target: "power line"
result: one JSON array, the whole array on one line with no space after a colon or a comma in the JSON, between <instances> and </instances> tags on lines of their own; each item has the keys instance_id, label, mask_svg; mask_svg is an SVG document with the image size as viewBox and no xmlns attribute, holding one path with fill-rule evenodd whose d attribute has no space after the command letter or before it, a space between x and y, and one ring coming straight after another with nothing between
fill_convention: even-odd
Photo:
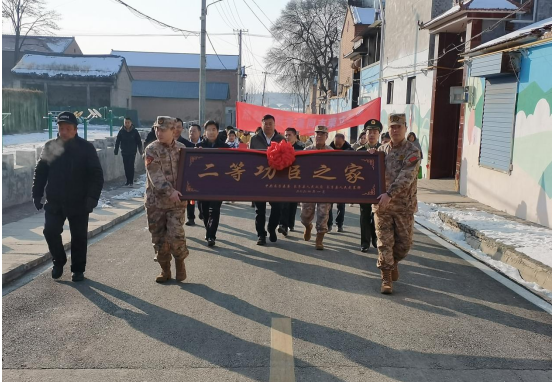
<instances>
[{"instance_id":1,"label":"power line","mask_svg":"<svg viewBox=\"0 0 552 382\"><path fill-rule=\"evenodd\" d=\"M253 2L257 7L270 22L273 26L275 24L272 21L260 7L257 3L256 0L252 0Z\"/></svg>"},{"instance_id":2,"label":"power line","mask_svg":"<svg viewBox=\"0 0 552 382\"><path fill-rule=\"evenodd\" d=\"M228 69L224 64L216 51L216 50L213 45L208 33L206 33L206 35L210 44L218 59L222 65L227 71Z\"/></svg>"},{"instance_id":3,"label":"power line","mask_svg":"<svg viewBox=\"0 0 552 382\"><path fill-rule=\"evenodd\" d=\"M269 33L273 36L276 41L278 41L278 38L274 35L270 29L266 27L266 26L257 15L249 5L246 0L243 0L246 5L257 19Z\"/></svg>"},{"instance_id":4,"label":"power line","mask_svg":"<svg viewBox=\"0 0 552 382\"><path fill-rule=\"evenodd\" d=\"M199 35L199 32L197 32L181 29L170 25L160 21L152 17L147 15L127 4L121 0L112 0L118 3L123 5L133 13L139 17L147 20L162 27L171 29L176 32L180 32L185 35Z\"/></svg>"}]
</instances>

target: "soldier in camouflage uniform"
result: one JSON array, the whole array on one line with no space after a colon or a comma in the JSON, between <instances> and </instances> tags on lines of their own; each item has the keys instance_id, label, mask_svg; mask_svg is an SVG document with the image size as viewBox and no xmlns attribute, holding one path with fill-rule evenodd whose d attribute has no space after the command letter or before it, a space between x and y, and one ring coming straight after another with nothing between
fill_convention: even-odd
<instances>
[{"instance_id":1,"label":"soldier in camouflage uniform","mask_svg":"<svg viewBox=\"0 0 552 382\"><path fill-rule=\"evenodd\" d=\"M301 223L305 226L304 239L305 241L309 241L311 237L311 232L313 227L312 222L314 219L315 209L316 211L316 228L317 234L315 248L318 250L323 250L323 240L324 236L328 231L328 224L329 214L332 203L301 203ZM326 141L328 137L328 129L324 126L317 126L315 129L315 144L306 147L305 150L333 150L330 146L326 145Z\"/></svg>"},{"instance_id":2,"label":"soldier in camouflage uniform","mask_svg":"<svg viewBox=\"0 0 552 382\"><path fill-rule=\"evenodd\" d=\"M184 260L189 254L186 244L185 232L183 226L185 219L187 202L180 200L181 193L175 189L177 176L180 151L185 145L174 140L175 119L168 117L157 117L154 127L158 139L147 146L145 154L147 181L145 203L149 230L152 236L152 242L156 256L155 260L160 264L162 271L155 281L161 283L168 281L171 277L171 255L175 257L176 269L176 281L183 281L186 277L186 272Z\"/></svg>"},{"instance_id":3,"label":"soldier in camouflage uniform","mask_svg":"<svg viewBox=\"0 0 552 382\"><path fill-rule=\"evenodd\" d=\"M378 149L386 154L385 163L386 192L378 197L380 203L373 206L377 236L378 256L377 267L381 270L382 278L381 293L388 294L393 293L392 282L399 279L398 262L406 257L412 245L414 220L414 214L417 208L417 177L421 154L419 150L413 143L406 140L405 136L407 131L405 114L389 114L389 129L391 141Z\"/></svg>"}]
</instances>

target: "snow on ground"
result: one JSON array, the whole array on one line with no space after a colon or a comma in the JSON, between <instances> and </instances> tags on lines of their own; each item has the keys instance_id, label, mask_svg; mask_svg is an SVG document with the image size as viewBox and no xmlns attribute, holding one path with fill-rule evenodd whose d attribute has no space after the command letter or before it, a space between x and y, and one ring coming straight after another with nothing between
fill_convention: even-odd
<instances>
[{"instance_id":1,"label":"snow on ground","mask_svg":"<svg viewBox=\"0 0 552 382\"><path fill-rule=\"evenodd\" d=\"M525 281L515 267L493 259L481 251L471 247L465 240L465 233L454 228L441 221L437 213L441 212L446 213L457 221L476 229L488 236L509 245L515 246L517 250L549 266L552 261L552 230L525 225L510 221L496 215L473 209L464 211L452 208L418 202L418 211L414 217L419 223L436 231L479 260L498 270L519 283L547 296L552 299L552 291L541 288L538 284Z\"/></svg>"},{"instance_id":2,"label":"snow on ground","mask_svg":"<svg viewBox=\"0 0 552 382\"><path fill-rule=\"evenodd\" d=\"M3 145L3 153L15 152L17 150L31 150L44 145L45 142L49 140L48 129L42 132L23 134L2 135ZM89 125L88 128L87 139L89 140L101 139L110 136L109 127L108 125ZM80 137L84 137L84 125L78 125L78 134ZM55 139L57 132L57 125L53 125L53 136ZM120 127L118 126L113 127L115 137Z\"/></svg>"},{"instance_id":3,"label":"snow on ground","mask_svg":"<svg viewBox=\"0 0 552 382\"><path fill-rule=\"evenodd\" d=\"M119 200L126 200L136 198L143 198L145 193L145 189L146 175L142 174L134 184L135 189L134 187L118 195L112 197L112 199Z\"/></svg>"}]
</instances>

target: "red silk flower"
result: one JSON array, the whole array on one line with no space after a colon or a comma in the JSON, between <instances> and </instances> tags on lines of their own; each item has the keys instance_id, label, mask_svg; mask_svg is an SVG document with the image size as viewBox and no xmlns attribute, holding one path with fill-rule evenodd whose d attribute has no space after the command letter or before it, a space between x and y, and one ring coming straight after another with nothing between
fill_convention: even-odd
<instances>
[{"instance_id":1,"label":"red silk flower","mask_svg":"<svg viewBox=\"0 0 552 382\"><path fill-rule=\"evenodd\" d=\"M272 142L270 146L267 150L268 163L270 167L275 169L279 171L284 169L292 165L295 160L295 151L292 145L284 140L278 143Z\"/></svg>"}]
</instances>

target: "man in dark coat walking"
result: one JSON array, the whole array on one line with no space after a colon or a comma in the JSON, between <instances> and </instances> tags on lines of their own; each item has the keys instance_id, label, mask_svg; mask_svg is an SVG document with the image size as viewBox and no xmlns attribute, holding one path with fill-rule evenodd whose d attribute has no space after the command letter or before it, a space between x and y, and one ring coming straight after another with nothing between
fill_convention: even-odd
<instances>
[{"instance_id":1,"label":"man in dark coat walking","mask_svg":"<svg viewBox=\"0 0 552 382\"><path fill-rule=\"evenodd\" d=\"M334 138L334 141L331 142L330 147L335 150L341 150L345 151L348 150L352 150L350 143L345 140L345 136L341 133L337 133ZM345 215L345 211L346 203L336 203L337 211L337 215L335 221L339 233L344 231L343 227ZM332 203L329 214L328 227L328 232L332 232L333 220L333 203Z\"/></svg>"},{"instance_id":2,"label":"man in dark coat walking","mask_svg":"<svg viewBox=\"0 0 552 382\"><path fill-rule=\"evenodd\" d=\"M78 119L70 112L61 112L57 119L59 137L46 142L34 172L34 178L32 190L32 198L37 210L45 208L45 224L43 232L53 259L52 278L57 279L62 276L67 259L61 236L65 220L68 219L71 236L71 268L73 281L83 281L86 266L88 223L89 214L97 205L104 182L103 173L95 147L89 142L81 138L77 134ZM42 198L46 189L46 204L42 205Z\"/></svg>"},{"instance_id":3,"label":"man in dark coat walking","mask_svg":"<svg viewBox=\"0 0 552 382\"><path fill-rule=\"evenodd\" d=\"M298 203L291 203L287 202L285 203L281 203L281 211L280 224L278 228L278 232L282 233L286 238L289 231L294 231L295 220ZM305 148L299 144L297 137L297 133L296 129L292 127L287 127L284 133L286 141L292 145L295 151L301 151Z\"/></svg>"},{"instance_id":4,"label":"man in dark coat walking","mask_svg":"<svg viewBox=\"0 0 552 382\"><path fill-rule=\"evenodd\" d=\"M275 128L275 118L271 115L265 115L262 120L262 130L250 139L249 149L260 150L267 150L272 142L276 142L277 143L285 139L282 135L276 133ZM267 231L265 230L266 214L266 202L255 202L256 212L255 224L258 237L257 245L266 245L266 241ZM267 228L269 236L270 242L276 242L277 240L276 230L280 221L281 209L280 203L274 202L270 202L271 210Z\"/></svg>"},{"instance_id":5,"label":"man in dark coat walking","mask_svg":"<svg viewBox=\"0 0 552 382\"><path fill-rule=\"evenodd\" d=\"M141 157L143 153L142 142L139 132L135 128L130 117L125 117L124 124L119 131L116 140L114 154L117 155L120 147L123 159L124 169L126 178L126 182L125 186L133 186L134 178L134 165L137 150Z\"/></svg>"}]
</instances>

